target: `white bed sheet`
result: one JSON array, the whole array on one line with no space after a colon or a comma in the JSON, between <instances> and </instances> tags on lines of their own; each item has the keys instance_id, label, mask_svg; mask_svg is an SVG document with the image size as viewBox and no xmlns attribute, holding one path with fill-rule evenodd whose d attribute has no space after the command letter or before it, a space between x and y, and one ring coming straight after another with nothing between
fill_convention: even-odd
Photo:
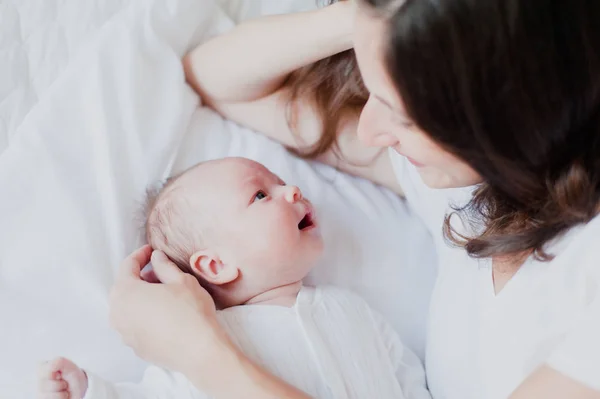
<instances>
[{"instance_id":1,"label":"white bed sheet","mask_svg":"<svg viewBox=\"0 0 600 399\"><path fill-rule=\"evenodd\" d=\"M316 8L318 4L322 4L322 1L314 0L218 0L221 7L225 12L235 23L265 15L279 14L306 11Z\"/></svg>"},{"instance_id":2,"label":"white bed sheet","mask_svg":"<svg viewBox=\"0 0 600 399\"><path fill-rule=\"evenodd\" d=\"M0 153L6 148L26 115L33 108L48 89L64 71L69 62L89 41L105 23L128 6L133 0L1 0L0 5ZM316 0L218 0L219 7L235 22L263 15L307 10L316 6ZM135 0L139 2L147 2L151 0Z\"/></svg>"},{"instance_id":3,"label":"white bed sheet","mask_svg":"<svg viewBox=\"0 0 600 399\"><path fill-rule=\"evenodd\" d=\"M65 69L69 61L90 39L103 24L128 6L132 0L100 0L90 1L68 0L1 0L0 5L0 153L7 147L24 118Z\"/></svg>"},{"instance_id":4,"label":"white bed sheet","mask_svg":"<svg viewBox=\"0 0 600 399\"><path fill-rule=\"evenodd\" d=\"M313 201L320 213L327 247L324 259L308 281L314 283L333 283L356 290L390 319L410 346L422 354L428 293L433 285L434 257L427 232L398 198L366 181L343 175L328 167L309 164L290 156L282 147L203 108L197 109L197 98L185 84L179 58L189 46L209 34L228 29L233 24L211 0L148 0L140 1L94 0L102 20L91 30L63 29L88 35L78 41L69 36L63 43L75 43L66 56L42 46L25 56L36 55L57 69L27 78L47 77L36 89L30 80L2 93L26 93L21 97L0 97L0 120L4 125L5 148L0 157L0 398L26 398L34 396L36 362L58 355L68 356L109 380L136 380L145 365L123 346L107 324L107 295L119 260L141 242L137 215L146 185L201 160L237 154L261 161L291 182L297 183ZM51 24L52 18L76 26L90 17L93 8L77 8L69 1L46 1L55 5L54 11L29 24ZM0 10L13 9L21 22L35 15L33 6L43 6L41 1L27 0L20 3L0 3ZM1 37L2 53L9 49L13 39L9 34ZM250 14L235 14L236 20ZM8 87L2 79L0 89Z\"/></svg>"}]
</instances>

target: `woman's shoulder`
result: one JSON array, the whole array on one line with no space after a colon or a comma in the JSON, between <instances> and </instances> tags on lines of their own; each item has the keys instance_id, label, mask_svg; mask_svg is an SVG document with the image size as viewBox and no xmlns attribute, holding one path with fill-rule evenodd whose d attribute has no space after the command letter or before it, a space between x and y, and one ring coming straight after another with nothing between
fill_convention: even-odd
<instances>
[{"instance_id":1,"label":"woman's shoulder","mask_svg":"<svg viewBox=\"0 0 600 399\"><path fill-rule=\"evenodd\" d=\"M552 241L547 247L547 252L555 258L550 264L564 264L573 269L586 269L600 280L600 214L589 222L572 228L564 234Z\"/></svg>"},{"instance_id":2,"label":"woman's shoulder","mask_svg":"<svg viewBox=\"0 0 600 399\"><path fill-rule=\"evenodd\" d=\"M544 302L546 309L554 300L552 311L555 316L563 314L562 318L558 316L557 320L562 320L565 335L546 361L551 367L591 388L600 389L598 374L600 367L600 346L598 339L600 332L600 216L596 216L593 220L586 224L575 227L553 242L548 248L548 252L556 257L547 265L539 265L548 269L545 274L550 280L551 287Z\"/></svg>"}]
</instances>

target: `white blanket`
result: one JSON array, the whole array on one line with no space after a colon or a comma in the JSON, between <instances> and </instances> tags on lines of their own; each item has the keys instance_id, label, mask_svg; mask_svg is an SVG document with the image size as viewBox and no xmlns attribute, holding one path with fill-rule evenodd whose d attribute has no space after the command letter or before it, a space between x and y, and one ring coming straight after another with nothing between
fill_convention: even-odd
<instances>
[{"instance_id":1,"label":"white blanket","mask_svg":"<svg viewBox=\"0 0 600 399\"><path fill-rule=\"evenodd\" d=\"M32 398L35 387L35 363L61 354L106 378L116 381L139 379L144 366L107 326L107 297L116 267L126 254L141 243L139 229L142 223L136 219L146 185L200 160L231 155L242 155L259 160L305 190L320 211L327 248L322 267L316 270L312 282L332 282L355 290L388 317L409 345L422 354L426 305L433 281L433 255L427 234L398 198L366 181L346 176L326 167L316 167L293 158L277 144L222 119L207 109L196 110L197 98L185 83L179 57L194 43L212 33L230 28L232 22L223 15L212 0L148 0L123 2L69 58L67 64L21 116L17 107L9 113L11 131L9 145L0 155L0 381L0 398ZM71 15L73 25L78 25L77 15Z\"/></svg>"}]
</instances>

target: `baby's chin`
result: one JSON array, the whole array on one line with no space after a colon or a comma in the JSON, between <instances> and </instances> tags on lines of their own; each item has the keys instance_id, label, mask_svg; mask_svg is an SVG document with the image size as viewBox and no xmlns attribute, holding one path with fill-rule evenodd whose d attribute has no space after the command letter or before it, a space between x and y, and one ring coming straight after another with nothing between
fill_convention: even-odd
<instances>
[{"instance_id":1,"label":"baby's chin","mask_svg":"<svg viewBox=\"0 0 600 399\"><path fill-rule=\"evenodd\" d=\"M316 240L308 245L304 245L299 248L291 249L285 262L277 262L277 264L287 264L285 270L279 270L279 275L286 276L286 279L295 280L302 280L317 266L323 254L324 248L322 240Z\"/></svg>"},{"instance_id":2,"label":"baby's chin","mask_svg":"<svg viewBox=\"0 0 600 399\"><path fill-rule=\"evenodd\" d=\"M306 248L301 252L301 259L296 263L305 265L306 271L306 275L317 265L323 254L324 250L324 244L322 239L319 239Z\"/></svg>"}]
</instances>

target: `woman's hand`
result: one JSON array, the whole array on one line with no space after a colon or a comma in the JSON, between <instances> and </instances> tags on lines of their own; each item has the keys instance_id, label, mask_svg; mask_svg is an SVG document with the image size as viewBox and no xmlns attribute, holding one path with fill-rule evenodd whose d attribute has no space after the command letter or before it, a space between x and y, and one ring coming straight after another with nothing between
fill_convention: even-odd
<instances>
[{"instance_id":1,"label":"woman's hand","mask_svg":"<svg viewBox=\"0 0 600 399\"><path fill-rule=\"evenodd\" d=\"M182 372L198 364L190 365L190 349L192 341L197 348L207 349L203 357L210 361L210 349L215 338L222 334L216 320L215 304L207 291L202 288L194 277L182 272L161 252L156 251L152 254L152 249L147 245L134 252L123 261L113 289L110 296L110 320L113 327L121 334L123 341L135 351L137 355L148 361ZM148 283L141 278L141 270L151 259L157 279L163 284Z\"/></svg>"},{"instance_id":2,"label":"woman's hand","mask_svg":"<svg viewBox=\"0 0 600 399\"><path fill-rule=\"evenodd\" d=\"M272 399L309 399L304 393L274 377L248 360L232 343L217 323L215 305L209 294L199 284L195 278L180 271L162 252L153 251L148 245L134 252L123 261L114 287L110 297L110 318L112 326L121 334L125 343L133 348L140 357L186 375L196 387L213 397L221 399L242 397ZM151 258L155 275L162 283L151 283L141 279L141 271Z\"/></svg>"},{"instance_id":3,"label":"woman's hand","mask_svg":"<svg viewBox=\"0 0 600 399\"><path fill-rule=\"evenodd\" d=\"M510 395L509 399L528 399L532 398L559 399L567 398L572 399L600 399L600 392L585 386L581 383L563 374L547 365L543 365L532 374Z\"/></svg>"},{"instance_id":4,"label":"woman's hand","mask_svg":"<svg viewBox=\"0 0 600 399\"><path fill-rule=\"evenodd\" d=\"M353 47L352 41L355 9L354 1L342 1L322 9L289 14L272 15L243 22L227 33L213 38L201 44L184 57L183 61L186 79L201 97L204 105L208 105L222 112L225 105L253 102L272 94L281 88L289 74L299 68ZM235 116L224 115L236 121Z\"/></svg>"}]
</instances>

